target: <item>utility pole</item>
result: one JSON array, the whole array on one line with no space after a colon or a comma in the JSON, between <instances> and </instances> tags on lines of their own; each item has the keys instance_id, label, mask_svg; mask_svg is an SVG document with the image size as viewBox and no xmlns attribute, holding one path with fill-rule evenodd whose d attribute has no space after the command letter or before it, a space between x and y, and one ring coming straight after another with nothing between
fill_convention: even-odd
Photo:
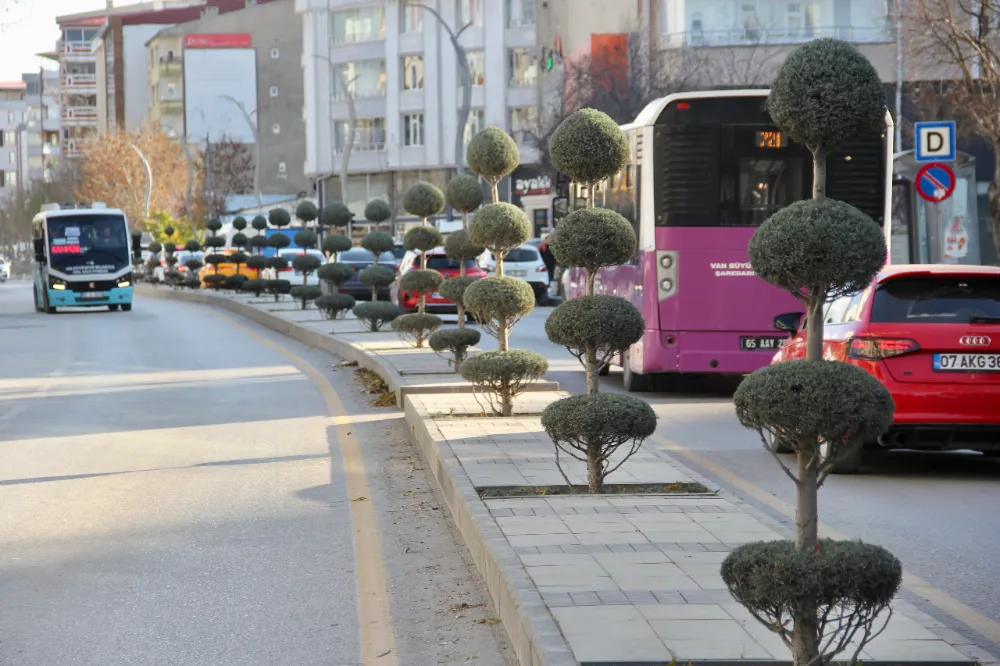
<instances>
[{"instance_id":1,"label":"utility pole","mask_svg":"<svg viewBox=\"0 0 1000 666\"><path fill-rule=\"evenodd\" d=\"M214 216L213 168L210 139L210 135L206 133L205 163L206 175L206 197L207 205L206 216L207 220L211 220Z\"/></svg>"},{"instance_id":2,"label":"utility pole","mask_svg":"<svg viewBox=\"0 0 1000 666\"><path fill-rule=\"evenodd\" d=\"M902 152L902 90L904 82L903 77L903 43L902 28L903 24L902 17L904 0L896 0L895 4L896 14L895 18L896 48L897 69L896 76L897 77L895 95L896 116L895 123L894 152Z\"/></svg>"}]
</instances>

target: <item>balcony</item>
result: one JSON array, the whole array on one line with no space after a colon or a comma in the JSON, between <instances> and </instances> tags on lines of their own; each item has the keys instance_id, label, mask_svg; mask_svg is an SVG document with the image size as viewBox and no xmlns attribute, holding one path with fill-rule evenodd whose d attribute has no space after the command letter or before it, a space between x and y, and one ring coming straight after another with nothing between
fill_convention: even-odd
<instances>
[{"instance_id":1,"label":"balcony","mask_svg":"<svg viewBox=\"0 0 1000 666\"><path fill-rule=\"evenodd\" d=\"M162 75L173 75L182 73L183 69L183 65L181 59L166 57L160 57L158 65L159 73Z\"/></svg>"},{"instance_id":2,"label":"balcony","mask_svg":"<svg viewBox=\"0 0 1000 666\"><path fill-rule=\"evenodd\" d=\"M63 139L62 152L65 157L79 157L83 155L82 146L82 142L77 139Z\"/></svg>"},{"instance_id":3,"label":"balcony","mask_svg":"<svg viewBox=\"0 0 1000 666\"><path fill-rule=\"evenodd\" d=\"M160 108L160 112L164 114L182 113L184 109L184 102L183 98L171 97L173 98L159 98L158 103Z\"/></svg>"},{"instance_id":4,"label":"balcony","mask_svg":"<svg viewBox=\"0 0 1000 666\"><path fill-rule=\"evenodd\" d=\"M97 124L98 118L98 110L96 106L81 106L77 107L67 107L62 110L61 119L63 126L92 126Z\"/></svg>"},{"instance_id":5,"label":"balcony","mask_svg":"<svg viewBox=\"0 0 1000 666\"><path fill-rule=\"evenodd\" d=\"M745 46L799 44L819 38L830 37L857 44L885 42L894 40L888 28L880 26L818 27L805 26L801 27L757 28L737 28L725 30L693 30L682 32L667 33L661 36L661 45L668 48L688 46L699 47L730 47Z\"/></svg>"},{"instance_id":6,"label":"balcony","mask_svg":"<svg viewBox=\"0 0 1000 666\"><path fill-rule=\"evenodd\" d=\"M94 60L93 45L92 41L60 41L57 45L57 50L63 60L81 61Z\"/></svg>"},{"instance_id":7,"label":"balcony","mask_svg":"<svg viewBox=\"0 0 1000 666\"><path fill-rule=\"evenodd\" d=\"M60 85L63 91L70 93L83 94L94 94L97 90L97 74L84 74L66 74L62 76Z\"/></svg>"}]
</instances>

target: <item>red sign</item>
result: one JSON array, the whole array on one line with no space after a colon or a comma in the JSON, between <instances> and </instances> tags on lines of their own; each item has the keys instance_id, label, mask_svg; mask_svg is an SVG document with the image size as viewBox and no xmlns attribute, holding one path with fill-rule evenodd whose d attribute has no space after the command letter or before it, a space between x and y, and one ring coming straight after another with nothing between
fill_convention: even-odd
<instances>
[{"instance_id":1,"label":"red sign","mask_svg":"<svg viewBox=\"0 0 1000 666\"><path fill-rule=\"evenodd\" d=\"M76 244L74 245L55 245L51 246L50 251L51 254L81 254L81 249L80 245Z\"/></svg>"},{"instance_id":2,"label":"red sign","mask_svg":"<svg viewBox=\"0 0 1000 666\"><path fill-rule=\"evenodd\" d=\"M247 33L235 33L233 34L195 34L186 36L184 44L185 48L193 49L204 48L249 48L252 44L251 35Z\"/></svg>"},{"instance_id":3,"label":"red sign","mask_svg":"<svg viewBox=\"0 0 1000 666\"><path fill-rule=\"evenodd\" d=\"M918 171L915 182L917 192L919 196L929 202L937 203L943 201L952 195L956 185L956 179L953 169L944 163L931 163L925 165Z\"/></svg>"}]
</instances>

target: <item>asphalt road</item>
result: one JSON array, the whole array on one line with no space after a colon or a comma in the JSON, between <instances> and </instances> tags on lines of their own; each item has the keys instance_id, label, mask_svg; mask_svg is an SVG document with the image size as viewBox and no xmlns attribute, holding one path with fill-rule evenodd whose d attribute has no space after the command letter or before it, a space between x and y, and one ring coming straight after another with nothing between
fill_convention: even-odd
<instances>
[{"instance_id":1,"label":"asphalt road","mask_svg":"<svg viewBox=\"0 0 1000 666\"><path fill-rule=\"evenodd\" d=\"M989 619L1000 621L1000 513L1000 462L973 452L939 453L893 452L871 461L860 476L830 476L820 495L820 518L827 525L851 537L883 545L900 558L906 569ZM734 383L710 385L678 385L670 392L639 394L654 407L659 417L658 438L645 445L664 446L669 441L671 454L679 456L683 462L777 518L787 519L731 482L735 476L760 492L794 504L794 486L768 452L764 450L756 433L744 429L735 418L731 397ZM548 342L543 325L551 308L536 308L512 331L510 347L535 350L550 360L549 378L559 381L562 389L579 393L586 391L582 366L565 349ZM601 379L602 391L624 392L619 368L612 368L610 375ZM965 634L965 627L925 604L923 608ZM980 642L995 654L1000 654L1000 636ZM481 348L495 348L495 340L484 334ZM702 466L700 459L709 459L713 466ZM714 465L728 472L720 475Z\"/></svg>"},{"instance_id":2,"label":"asphalt road","mask_svg":"<svg viewBox=\"0 0 1000 666\"><path fill-rule=\"evenodd\" d=\"M0 591L0 665L18 666L158 664L332 666L359 664L361 658L355 529L381 536L377 567L385 576L392 631L372 636L393 651L385 664L474 664L506 666L514 660L505 636L494 624L476 621L496 616L410 443L399 412L367 405L349 368L336 368L338 360L261 329L193 305L139 298L132 312L85 311L53 315L34 314L27 282L0 284ZM346 489L340 426L347 423L361 448L371 496L351 498ZM331 385L346 411L333 426L329 404L302 367L318 371ZM374 506L372 523L356 525L358 501ZM291 351L305 366L296 365L274 347Z\"/></svg>"}]
</instances>

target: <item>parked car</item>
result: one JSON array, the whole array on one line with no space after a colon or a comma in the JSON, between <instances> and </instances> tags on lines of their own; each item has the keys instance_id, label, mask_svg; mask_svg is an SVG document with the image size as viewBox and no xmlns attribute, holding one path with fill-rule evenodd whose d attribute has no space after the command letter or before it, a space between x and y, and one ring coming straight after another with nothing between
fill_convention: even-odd
<instances>
[{"instance_id":1,"label":"parked car","mask_svg":"<svg viewBox=\"0 0 1000 666\"><path fill-rule=\"evenodd\" d=\"M210 275L217 274L229 277L237 274L237 267L235 263L225 262L218 264L217 267L206 262L204 266L198 271L198 278L203 288L206 286L205 282L205 278ZM249 267L244 263L241 263L239 267L239 274L244 276L248 279L254 279L257 275L257 271ZM222 253L227 255L232 254L231 250L226 250ZM203 254L200 258L205 263L205 257Z\"/></svg>"},{"instance_id":2,"label":"parked car","mask_svg":"<svg viewBox=\"0 0 1000 666\"><path fill-rule=\"evenodd\" d=\"M306 252L310 255L318 258L321 263L326 263L327 259L321 251L313 249L307 251L300 249L280 249L277 255L287 260L288 266L278 271L272 268L263 269L261 272L261 279L286 279L290 281L293 286L305 284L318 286L320 281L315 272L308 274L304 283L302 273L294 269L293 262L296 256L299 256Z\"/></svg>"},{"instance_id":3,"label":"parked car","mask_svg":"<svg viewBox=\"0 0 1000 666\"><path fill-rule=\"evenodd\" d=\"M521 278L528 282L534 292L539 305L547 305L549 300L548 290L549 284L549 274L546 266L537 247L529 243L527 243L509 251L504 260L504 272L506 276ZM496 267L496 262L490 251L486 250L480 260L481 266L491 274L495 273Z\"/></svg>"},{"instance_id":4,"label":"parked car","mask_svg":"<svg viewBox=\"0 0 1000 666\"><path fill-rule=\"evenodd\" d=\"M10 260L4 256L0 256L0 282L3 282L11 278L12 274L12 265Z\"/></svg>"},{"instance_id":5,"label":"parked car","mask_svg":"<svg viewBox=\"0 0 1000 666\"><path fill-rule=\"evenodd\" d=\"M866 449L977 450L993 458L1000 456L1000 267L941 265L901 265L886 267L866 290L856 296L842 298L828 305L824 315L823 357L847 362L868 371L888 388L896 404L895 418L888 434L838 463L834 472L851 473L858 469ZM775 328L791 333L774 357L773 362L806 357L806 333L803 313L787 313L774 318Z\"/></svg>"},{"instance_id":6,"label":"parked car","mask_svg":"<svg viewBox=\"0 0 1000 666\"><path fill-rule=\"evenodd\" d=\"M339 262L353 267L355 271L354 278L341 286L340 292L348 294L359 300L371 300L371 287L361 282L358 278L360 271L374 264L374 257L372 253L362 248L353 248L353 249L341 252L337 258ZM392 252L384 252L379 257L379 265L388 267L398 272L397 260ZM379 300L389 300L391 288L387 287L379 292ZM333 264L333 256L329 261Z\"/></svg>"},{"instance_id":7,"label":"parked car","mask_svg":"<svg viewBox=\"0 0 1000 666\"><path fill-rule=\"evenodd\" d=\"M390 300L406 311L416 311L419 301L419 294L401 291L399 287L399 278L411 269L420 269L420 255L412 252L407 252L399 266L397 280L392 284ZM446 255L443 246L428 252L428 269L437 270L446 278L459 276L460 271L460 265L458 260L452 259ZM457 307L454 302L444 299L438 292L428 296L426 300L426 311L430 313L451 314L457 314ZM466 262L466 275L472 277L486 277L486 273L473 259Z\"/></svg>"},{"instance_id":8,"label":"parked car","mask_svg":"<svg viewBox=\"0 0 1000 666\"><path fill-rule=\"evenodd\" d=\"M193 253L186 250L177 250L174 254L178 261L175 265L178 272L186 279L189 269L185 264L192 259L197 259L203 262L205 254L202 250ZM162 250L159 255L159 266L154 267L152 274L154 278L161 282L165 281L165 275L166 267L165 254Z\"/></svg>"},{"instance_id":9,"label":"parked car","mask_svg":"<svg viewBox=\"0 0 1000 666\"><path fill-rule=\"evenodd\" d=\"M392 253L395 259L395 262L398 266L406 254L407 252L402 242L401 241L397 241L394 246Z\"/></svg>"}]
</instances>

